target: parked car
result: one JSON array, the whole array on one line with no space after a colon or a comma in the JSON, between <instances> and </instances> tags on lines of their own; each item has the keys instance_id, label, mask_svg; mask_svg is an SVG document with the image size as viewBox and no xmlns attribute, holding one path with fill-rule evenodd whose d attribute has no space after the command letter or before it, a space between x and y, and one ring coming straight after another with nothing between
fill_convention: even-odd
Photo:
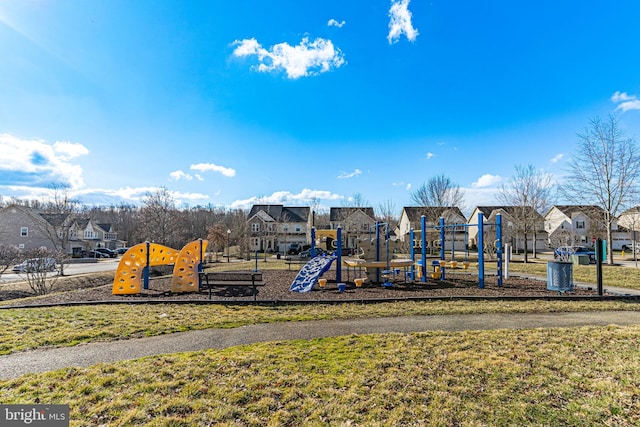
<instances>
[{"instance_id":1,"label":"parked car","mask_svg":"<svg viewBox=\"0 0 640 427\"><path fill-rule=\"evenodd\" d=\"M11 270L15 273L26 273L42 271L55 271L57 264L55 258L31 258L33 259L28 259L14 266Z\"/></svg>"},{"instance_id":2,"label":"parked car","mask_svg":"<svg viewBox=\"0 0 640 427\"><path fill-rule=\"evenodd\" d=\"M300 253L301 251L302 250L300 245L295 243L292 243L289 248L287 252L288 255L296 255Z\"/></svg>"},{"instance_id":3,"label":"parked car","mask_svg":"<svg viewBox=\"0 0 640 427\"><path fill-rule=\"evenodd\" d=\"M300 252L300 259L309 259L310 255L310 250L311 249ZM315 248L315 256L318 256L323 254L324 252L324 250L320 248Z\"/></svg>"},{"instance_id":4,"label":"parked car","mask_svg":"<svg viewBox=\"0 0 640 427\"><path fill-rule=\"evenodd\" d=\"M622 248L623 251L632 252L634 251L634 245L635 247L635 251L636 253L640 253L640 243L634 243L636 244L623 245Z\"/></svg>"},{"instance_id":5,"label":"parked car","mask_svg":"<svg viewBox=\"0 0 640 427\"><path fill-rule=\"evenodd\" d=\"M596 263L596 256L595 251L591 249L584 246L562 246L554 249L554 259L561 260L570 261L571 255L585 255L589 257L589 263L594 264Z\"/></svg>"},{"instance_id":6,"label":"parked car","mask_svg":"<svg viewBox=\"0 0 640 427\"><path fill-rule=\"evenodd\" d=\"M107 248L98 248L94 250L96 251L105 254L110 258L114 258L118 256L117 252Z\"/></svg>"},{"instance_id":7,"label":"parked car","mask_svg":"<svg viewBox=\"0 0 640 427\"><path fill-rule=\"evenodd\" d=\"M127 252L126 251L130 248L124 247L125 248L120 248L116 249L117 254L122 255Z\"/></svg>"},{"instance_id":8,"label":"parked car","mask_svg":"<svg viewBox=\"0 0 640 427\"><path fill-rule=\"evenodd\" d=\"M87 255L90 258L110 258L110 255L106 253L101 252L97 250L92 250L88 252Z\"/></svg>"}]
</instances>

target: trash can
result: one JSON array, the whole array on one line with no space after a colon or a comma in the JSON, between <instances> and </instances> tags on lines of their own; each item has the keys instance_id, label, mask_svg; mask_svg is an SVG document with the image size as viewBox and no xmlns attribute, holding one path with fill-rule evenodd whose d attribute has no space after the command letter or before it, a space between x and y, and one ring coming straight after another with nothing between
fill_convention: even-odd
<instances>
[{"instance_id":1,"label":"trash can","mask_svg":"<svg viewBox=\"0 0 640 427\"><path fill-rule=\"evenodd\" d=\"M573 264L569 262L552 261L548 262L547 275L547 289L552 291L563 292L570 292L574 290L573 277L572 270Z\"/></svg>"}]
</instances>

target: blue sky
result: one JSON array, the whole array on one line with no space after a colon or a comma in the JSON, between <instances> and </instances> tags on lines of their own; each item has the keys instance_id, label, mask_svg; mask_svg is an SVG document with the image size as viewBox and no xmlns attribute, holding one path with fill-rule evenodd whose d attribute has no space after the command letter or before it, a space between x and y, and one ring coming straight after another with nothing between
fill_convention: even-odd
<instances>
[{"instance_id":1,"label":"blue sky","mask_svg":"<svg viewBox=\"0 0 640 427\"><path fill-rule=\"evenodd\" d=\"M617 113L629 137L640 138L640 28L634 21L640 14L639 1L420 1L294 1L25 0L0 2L0 95L0 197L43 198L52 183L69 185L71 194L85 204L138 203L146 193L162 186L170 190L181 206L249 207L253 202L308 206L314 198L324 207L349 205L349 199L359 193L375 208L391 201L398 210L411 204L411 194L430 177L444 173L465 190L466 208L495 203L495 191L514 174L514 166L531 164L561 181L580 133L593 117Z\"/></svg>"}]
</instances>

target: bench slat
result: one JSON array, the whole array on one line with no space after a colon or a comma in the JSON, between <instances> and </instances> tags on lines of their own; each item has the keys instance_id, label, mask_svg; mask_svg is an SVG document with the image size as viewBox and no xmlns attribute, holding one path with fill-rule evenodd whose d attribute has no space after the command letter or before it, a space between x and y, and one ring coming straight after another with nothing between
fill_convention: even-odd
<instances>
[{"instance_id":1,"label":"bench slat","mask_svg":"<svg viewBox=\"0 0 640 427\"><path fill-rule=\"evenodd\" d=\"M200 272L199 275L201 284L206 285L209 293L209 299L211 299L212 293L212 288L217 287L249 287L253 288L254 301L257 299L257 286L265 286L265 282L262 279L262 273L254 272Z\"/></svg>"}]
</instances>

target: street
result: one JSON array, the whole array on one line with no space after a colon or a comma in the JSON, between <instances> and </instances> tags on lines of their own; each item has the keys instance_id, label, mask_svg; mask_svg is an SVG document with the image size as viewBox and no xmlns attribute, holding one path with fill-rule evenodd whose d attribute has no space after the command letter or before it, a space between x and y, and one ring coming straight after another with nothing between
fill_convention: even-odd
<instances>
[{"instance_id":1,"label":"street","mask_svg":"<svg viewBox=\"0 0 640 427\"><path fill-rule=\"evenodd\" d=\"M81 274L110 271L115 271L121 258L114 258L112 259L101 259L96 262L74 263L65 264L64 272L65 276L77 275ZM25 280L25 275L13 273L10 267L0 278L0 284L1 284Z\"/></svg>"}]
</instances>

